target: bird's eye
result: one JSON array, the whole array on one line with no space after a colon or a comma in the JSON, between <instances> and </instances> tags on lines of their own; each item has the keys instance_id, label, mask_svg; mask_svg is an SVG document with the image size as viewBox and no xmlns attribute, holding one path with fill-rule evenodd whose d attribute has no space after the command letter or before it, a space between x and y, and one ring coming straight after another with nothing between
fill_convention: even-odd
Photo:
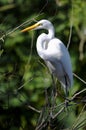
<instances>
[{"instance_id":1,"label":"bird's eye","mask_svg":"<svg viewBox=\"0 0 86 130\"><path fill-rule=\"evenodd\" d=\"M44 24L40 23L39 26L42 26Z\"/></svg>"}]
</instances>

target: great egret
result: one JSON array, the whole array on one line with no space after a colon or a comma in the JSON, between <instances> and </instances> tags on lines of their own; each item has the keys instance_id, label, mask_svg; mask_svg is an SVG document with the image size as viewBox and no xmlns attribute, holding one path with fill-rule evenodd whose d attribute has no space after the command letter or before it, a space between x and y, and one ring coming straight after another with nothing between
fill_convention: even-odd
<instances>
[{"instance_id":1,"label":"great egret","mask_svg":"<svg viewBox=\"0 0 86 130\"><path fill-rule=\"evenodd\" d=\"M37 39L37 43L36 45L38 54L46 63L49 69L51 74L55 76L59 80L63 87L67 95L67 93L69 88L72 86L73 82L73 78L71 62L68 50L67 49L63 43L59 39L55 37L54 33L54 31L55 33L54 28L51 22L47 20L43 19L45 20L41 20L35 24L22 30L21 32L25 32L31 30L44 29L48 30L48 34L44 33L41 34Z\"/></svg>"}]
</instances>

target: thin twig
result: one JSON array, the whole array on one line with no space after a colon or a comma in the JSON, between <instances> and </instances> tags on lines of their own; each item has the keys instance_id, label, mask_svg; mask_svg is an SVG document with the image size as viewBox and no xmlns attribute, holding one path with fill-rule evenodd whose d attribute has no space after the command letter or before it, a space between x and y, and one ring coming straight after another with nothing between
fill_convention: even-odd
<instances>
[{"instance_id":1,"label":"thin twig","mask_svg":"<svg viewBox=\"0 0 86 130\"><path fill-rule=\"evenodd\" d=\"M60 107L66 103L64 102L60 103L59 105L55 105L55 106L50 108L53 112L56 108Z\"/></svg>"},{"instance_id":2,"label":"thin twig","mask_svg":"<svg viewBox=\"0 0 86 130\"><path fill-rule=\"evenodd\" d=\"M45 4L36 17L30 20L28 20L24 22L10 31L8 31L5 35L4 33L2 37L0 37L0 40L5 41L3 40L4 38L5 37L11 34L17 30L21 27L27 25L27 24L32 22L33 21L37 21L35 19L39 17L40 15L44 15L43 14L42 12L47 5L48 4L48 0L47 0L46 4Z\"/></svg>"},{"instance_id":3,"label":"thin twig","mask_svg":"<svg viewBox=\"0 0 86 130\"><path fill-rule=\"evenodd\" d=\"M75 99L73 98L77 98L75 97L86 91L86 88L82 90L77 93L72 97L71 101L72 101Z\"/></svg>"},{"instance_id":4,"label":"thin twig","mask_svg":"<svg viewBox=\"0 0 86 130\"><path fill-rule=\"evenodd\" d=\"M77 130L75 129L79 130L79 128L81 128L85 126L86 126L86 119L84 119L78 124L77 125L74 129Z\"/></svg>"},{"instance_id":5,"label":"thin twig","mask_svg":"<svg viewBox=\"0 0 86 130\"><path fill-rule=\"evenodd\" d=\"M27 83L33 80L33 77L31 78L18 88L17 91L18 91L24 87Z\"/></svg>"},{"instance_id":6,"label":"thin twig","mask_svg":"<svg viewBox=\"0 0 86 130\"><path fill-rule=\"evenodd\" d=\"M78 123L79 120L86 106L86 104L85 104L82 109L77 119L74 123L72 128L75 129L77 127Z\"/></svg>"},{"instance_id":7,"label":"thin twig","mask_svg":"<svg viewBox=\"0 0 86 130\"><path fill-rule=\"evenodd\" d=\"M21 27L27 25L25 24L30 24L32 21L38 17L40 17L38 16L43 14L44 13L37 15L36 17L30 20L28 20L24 22L18 26L16 27L11 31L7 33L6 32L6 36L10 35L11 34L15 31Z\"/></svg>"},{"instance_id":8,"label":"thin twig","mask_svg":"<svg viewBox=\"0 0 86 130\"><path fill-rule=\"evenodd\" d=\"M67 46L67 50L68 49L71 41L72 34L73 22L73 3L70 5L72 5L72 9L71 18L72 20L70 22L70 29L69 38Z\"/></svg>"},{"instance_id":9,"label":"thin twig","mask_svg":"<svg viewBox=\"0 0 86 130\"><path fill-rule=\"evenodd\" d=\"M60 112L56 113L53 117L52 115L52 119L55 119L60 113L64 111L65 107L63 107L58 111Z\"/></svg>"},{"instance_id":10,"label":"thin twig","mask_svg":"<svg viewBox=\"0 0 86 130\"><path fill-rule=\"evenodd\" d=\"M27 107L32 110L38 113L42 113L40 112L42 111L38 110L30 105L27 106Z\"/></svg>"},{"instance_id":11,"label":"thin twig","mask_svg":"<svg viewBox=\"0 0 86 130\"><path fill-rule=\"evenodd\" d=\"M85 84L86 84L86 81L85 81L80 77L76 74L74 73L72 74L78 79Z\"/></svg>"}]
</instances>

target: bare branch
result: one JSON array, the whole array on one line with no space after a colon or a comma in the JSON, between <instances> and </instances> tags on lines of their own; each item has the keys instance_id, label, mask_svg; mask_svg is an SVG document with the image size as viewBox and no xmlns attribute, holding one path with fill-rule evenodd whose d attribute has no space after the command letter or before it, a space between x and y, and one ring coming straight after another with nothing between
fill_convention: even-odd
<instances>
[{"instance_id":1,"label":"bare branch","mask_svg":"<svg viewBox=\"0 0 86 130\"><path fill-rule=\"evenodd\" d=\"M85 81L80 77L76 74L74 73L72 74L78 79L85 84L86 84L86 81Z\"/></svg>"},{"instance_id":2,"label":"bare branch","mask_svg":"<svg viewBox=\"0 0 86 130\"><path fill-rule=\"evenodd\" d=\"M52 118L53 119L55 119L60 113L64 111L65 107L62 107L59 111L59 112L55 114Z\"/></svg>"},{"instance_id":3,"label":"bare branch","mask_svg":"<svg viewBox=\"0 0 86 130\"><path fill-rule=\"evenodd\" d=\"M77 93L72 97L71 101L72 101L75 99L73 98L77 98L75 97L86 91L86 88L82 90Z\"/></svg>"},{"instance_id":4,"label":"bare branch","mask_svg":"<svg viewBox=\"0 0 86 130\"><path fill-rule=\"evenodd\" d=\"M71 11L72 9L71 14L70 27L69 38L67 46L67 50L68 49L71 41L72 34L73 22L73 2L72 5L71 3L72 7Z\"/></svg>"},{"instance_id":5,"label":"bare branch","mask_svg":"<svg viewBox=\"0 0 86 130\"><path fill-rule=\"evenodd\" d=\"M32 110L38 113L42 113L40 112L42 111L38 110L30 105L27 106L27 107Z\"/></svg>"}]
</instances>

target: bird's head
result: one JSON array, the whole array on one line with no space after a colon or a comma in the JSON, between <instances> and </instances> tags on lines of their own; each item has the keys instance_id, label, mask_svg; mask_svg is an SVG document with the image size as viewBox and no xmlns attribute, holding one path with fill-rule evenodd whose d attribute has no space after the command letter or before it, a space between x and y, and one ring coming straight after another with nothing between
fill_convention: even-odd
<instances>
[{"instance_id":1,"label":"bird's head","mask_svg":"<svg viewBox=\"0 0 86 130\"><path fill-rule=\"evenodd\" d=\"M53 26L51 22L47 20L43 19L45 20L41 20L35 24L26 28L22 30L21 31L21 32L25 32L31 30L44 29L50 30L48 29L53 28Z\"/></svg>"}]
</instances>

